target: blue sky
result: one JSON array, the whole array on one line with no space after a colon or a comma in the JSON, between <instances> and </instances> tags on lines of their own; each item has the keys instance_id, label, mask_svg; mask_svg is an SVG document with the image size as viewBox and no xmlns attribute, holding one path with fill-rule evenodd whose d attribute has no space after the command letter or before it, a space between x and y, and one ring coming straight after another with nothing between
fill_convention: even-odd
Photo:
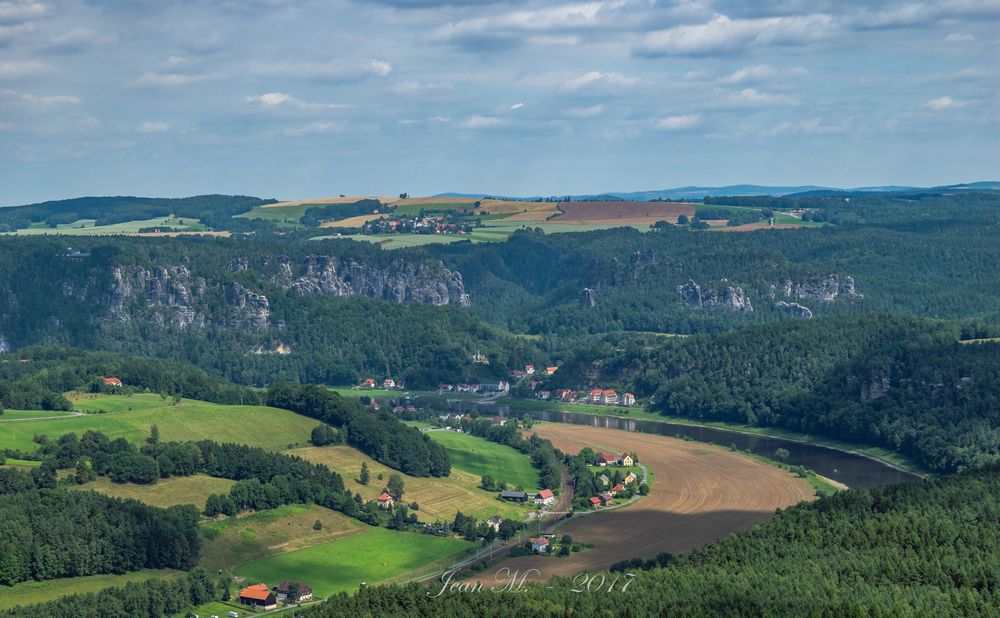
<instances>
[{"instance_id":1,"label":"blue sky","mask_svg":"<svg viewBox=\"0 0 1000 618\"><path fill-rule=\"evenodd\" d=\"M173 196L218 192L293 199L341 194L425 195L446 191L528 195L653 189L692 184L927 185L1000 178L1000 0L885 1L599 0L591 2L436 0L0 0L0 205L83 195L127 194Z\"/></svg>"}]
</instances>

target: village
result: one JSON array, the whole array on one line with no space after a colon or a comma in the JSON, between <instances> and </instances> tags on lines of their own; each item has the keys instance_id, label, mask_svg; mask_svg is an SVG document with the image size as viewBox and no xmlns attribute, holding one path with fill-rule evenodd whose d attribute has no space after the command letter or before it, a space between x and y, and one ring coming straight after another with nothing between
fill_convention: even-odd
<instances>
[{"instance_id":1,"label":"village","mask_svg":"<svg viewBox=\"0 0 1000 618\"><path fill-rule=\"evenodd\" d=\"M474 227L469 220L456 213L426 213L422 212L415 216L405 215L379 218L366 222L363 227L363 234L406 234L410 233L423 234L470 234Z\"/></svg>"}]
</instances>

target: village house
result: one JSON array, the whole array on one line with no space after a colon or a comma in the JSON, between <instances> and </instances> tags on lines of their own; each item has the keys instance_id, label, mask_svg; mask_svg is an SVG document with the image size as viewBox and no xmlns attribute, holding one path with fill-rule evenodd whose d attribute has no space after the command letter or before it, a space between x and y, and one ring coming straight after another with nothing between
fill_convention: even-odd
<instances>
[{"instance_id":1,"label":"village house","mask_svg":"<svg viewBox=\"0 0 1000 618\"><path fill-rule=\"evenodd\" d=\"M505 393L509 392L509 383L506 381L500 381L498 382L485 382L478 385L478 390L488 392Z\"/></svg>"},{"instance_id":2,"label":"village house","mask_svg":"<svg viewBox=\"0 0 1000 618\"><path fill-rule=\"evenodd\" d=\"M596 496L594 496L589 499L590 506L595 508L601 506L602 502L600 498Z\"/></svg>"},{"instance_id":3,"label":"village house","mask_svg":"<svg viewBox=\"0 0 1000 618\"><path fill-rule=\"evenodd\" d=\"M528 364L526 365L525 366L524 373L528 375L532 375L535 373L535 369L534 365Z\"/></svg>"},{"instance_id":4,"label":"village house","mask_svg":"<svg viewBox=\"0 0 1000 618\"><path fill-rule=\"evenodd\" d=\"M546 374L548 375L552 375L558 370L558 366L550 366L546 368Z\"/></svg>"},{"instance_id":5,"label":"village house","mask_svg":"<svg viewBox=\"0 0 1000 618\"><path fill-rule=\"evenodd\" d=\"M530 538L531 550L535 553L541 554L546 552L549 546L549 539L544 537L539 537L535 538Z\"/></svg>"},{"instance_id":6,"label":"village house","mask_svg":"<svg viewBox=\"0 0 1000 618\"><path fill-rule=\"evenodd\" d=\"M377 498L378 507L387 510L394 505L394 500L392 496L386 492L382 492Z\"/></svg>"},{"instance_id":7,"label":"village house","mask_svg":"<svg viewBox=\"0 0 1000 618\"><path fill-rule=\"evenodd\" d=\"M588 398L588 402L592 403L597 404L601 403L602 399L603 392L600 388L591 390Z\"/></svg>"},{"instance_id":8,"label":"village house","mask_svg":"<svg viewBox=\"0 0 1000 618\"><path fill-rule=\"evenodd\" d=\"M601 392L600 403L607 405L617 405L619 401L619 397L615 390L607 389Z\"/></svg>"},{"instance_id":9,"label":"village house","mask_svg":"<svg viewBox=\"0 0 1000 618\"><path fill-rule=\"evenodd\" d=\"M627 475L624 478L624 484L630 484L634 482L638 479L637 475L633 472L629 471Z\"/></svg>"},{"instance_id":10,"label":"village house","mask_svg":"<svg viewBox=\"0 0 1000 618\"><path fill-rule=\"evenodd\" d=\"M610 484L610 479L606 474L602 474L598 477L598 481L602 484L601 485L606 487Z\"/></svg>"},{"instance_id":11,"label":"village house","mask_svg":"<svg viewBox=\"0 0 1000 618\"><path fill-rule=\"evenodd\" d=\"M119 378L115 377L106 377L102 379L105 386L117 387L119 388L123 386L122 382Z\"/></svg>"},{"instance_id":12,"label":"village house","mask_svg":"<svg viewBox=\"0 0 1000 618\"><path fill-rule=\"evenodd\" d=\"M636 400L634 394L630 393L625 393L621 399L621 404L628 407L634 406L636 404Z\"/></svg>"},{"instance_id":13,"label":"village house","mask_svg":"<svg viewBox=\"0 0 1000 618\"><path fill-rule=\"evenodd\" d=\"M373 378L366 378L361 386L366 389L376 389L376 383Z\"/></svg>"},{"instance_id":14,"label":"village house","mask_svg":"<svg viewBox=\"0 0 1000 618\"><path fill-rule=\"evenodd\" d=\"M250 606L256 609L269 610L273 609L277 607L277 598L265 583L258 584L249 586L240 591L238 598L239 604Z\"/></svg>"},{"instance_id":15,"label":"village house","mask_svg":"<svg viewBox=\"0 0 1000 618\"><path fill-rule=\"evenodd\" d=\"M542 390L537 393L537 398L541 400L548 400L552 397L550 391L548 391Z\"/></svg>"},{"instance_id":16,"label":"village house","mask_svg":"<svg viewBox=\"0 0 1000 618\"><path fill-rule=\"evenodd\" d=\"M618 461L614 454L606 453L602 453L597 456L596 461L596 465L604 467L605 466L615 465Z\"/></svg>"},{"instance_id":17,"label":"village house","mask_svg":"<svg viewBox=\"0 0 1000 618\"><path fill-rule=\"evenodd\" d=\"M502 518L498 515L494 515L486 520L486 525L491 528L495 532L499 532L500 526L503 522Z\"/></svg>"},{"instance_id":18,"label":"village house","mask_svg":"<svg viewBox=\"0 0 1000 618\"><path fill-rule=\"evenodd\" d=\"M599 496L602 505L606 505L610 504L613 500L613 495L609 492L602 492Z\"/></svg>"},{"instance_id":19,"label":"village house","mask_svg":"<svg viewBox=\"0 0 1000 618\"><path fill-rule=\"evenodd\" d=\"M625 491L625 487L622 483L618 483L608 492L612 494L612 495L616 495L621 492Z\"/></svg>"},{"instance_id":20,"label":"village house","mask_svg":"<svg viewBox=\"0 0 1000 618\"><path fill-rule=\"evenodd\" d=\"M534 500L536 505L541 505L545 506L553 504L556 500L553 492L549 489L541 489L536 495Z\"/></svg>"},{"instance_id":21,"label":"village house","mask_svg":"<svg viewBox=\"0 0 1000 618\"><path fill-rule=\"evenodd\" d=\"M505 490L500 493L499 497L504 500L519 502L525 502L529 497L527 493L522 491Z\"/></svg>"},{"instance_id":22,"label":"village house","mask_svg":"<svg viewBox=\"0 0 1000 618\"><path fill-rule=\"evenodd\" d=\"M556 399L560 401L570 401L574 400L576 396L573 390L567 389L556 389Z\"/></svg>"},{"instance_id":23,"label":"village house","mask_svg":"<svg viewBox=\"0 0 1000 618\"><path fill-rule=\"evenodd\" d=\"M386 378L383 382L383 388L387 390L389 389L393 389L397 386L396 385L395 381L391 378Z\"/></svg>"},{"instance_id":24,"label":"village house","mask_svg":"<svg viewBox=\"0 0 1000 618\"><path fill-rule=\"evenodd\" d=\"M285 579L274 589L276 596L279 601L284 601L290 597L290 593L294 590L292 583ZM311 599L313 595L311 588L303 582L298 582L298 587L296 599L299 602Z\"/></svg>"},{"instance_id":25,"label":"village house","mask_svg":"<svg viewBox=\"0 0 1000 618\"><path fill-rule=\"evenodd\" d=\"M634 465L634 461L632 457L627 453L623 453L619 458L619 464L624 467L631 467Z\"/></svg>"},{"instance_id":26,"label":"village house","mask_svg":"<svg viewBox=\"0 0 1000 618\"><path fill-rule=\"evenodd\" d=\"M522 378L525 374L520 370L514 369L516 370L511 371L511 377L518 379Z\"/></svg>"},{"instance_id":27,"label":"village house","mask_svg":"<svg viewBox=\"0 0 1000 618\"><path fill-rule=\"evenodd\" d=\"M446 391L450 392L450 391L454 390L454 386L450 384L445 384L441 383L443 384L438 384L438 390L441 391Z\"/></svg>"}]
</instances>

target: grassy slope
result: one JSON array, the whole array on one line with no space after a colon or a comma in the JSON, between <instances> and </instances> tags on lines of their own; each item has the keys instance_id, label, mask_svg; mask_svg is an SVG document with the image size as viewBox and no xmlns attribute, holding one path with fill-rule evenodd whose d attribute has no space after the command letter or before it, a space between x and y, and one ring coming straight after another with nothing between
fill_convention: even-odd
<instances>
[{"instance_id":1,"label":"grassy slope","mask_svg":"<svg viewBox=\"0 0 1000 618\"><path fill-rule=\"evenodd\" d=\"M347 487L351 492L360 493L365 500L373 499L381 492L391 473L400 474L404 480L404 492L403 501L408 504L416 500L420 508L416 513L421 522L451 521L459 510L478 519L485 519L495 514L508 518L523 519L527 507L517 506L500 501L495 494L478 488L481 477L453 467L451 476L442 478L414 477L400 473L374 461L359 451L349 446L333 446L329 447L311 447L296 449L288 452L314 462L326 465L343 476ZM362 462L367 462L371 475L369 485L362 485L356 481ZM378 474L382 474L384 479L378 480Z\"/></svg>"},{"instance_id":2,"label":"grassy slope","mask_svg":"<svg viewBox=\"0 0 1000 618\"><path fill-rule=\"evenodd\" d=\"M169 570L143 570L120 575L99 575L51 580L40 582L23 582L12 587L0 586L0 610L7 609L19 605L26 605L47 602L65 596L90 592L97 592L108 587L121 587L130 582L139 582L156 577L161 578L173 578L183 575L181 571Z\"/></svg>"},{"instance_id":3,"label":"grassy slope","mask_svg":"<svg viewBox=\"0 0 1000 618\"><path fill-rule=\"evenodd\" d=\"M166 508L175 505L188 504L196 506L199 511L203 509L208 496L212 494L228 494L231 487L235 482L231 480L215 478L200 474L187 477L174 477L160 480L152 485L141 485L129 483L115 483L106 477L101 477L94 481L75 488L83 490L92 490L109 496L127 499L134 499L156 507Z\"/></svg>"},{"instance_id":4,"label":"grassy slope","mask_svg":"<svg viewBox=\"0 0 1000 618\"><path fill-rule=\"evenodd\" d=\"M508 446L500 445L478 437L452 431L433 431L427 433L431 438L444 446L454 467L477 476L489 475L499 481L503 481L512 486L520 486L529 491L539 489L539 474L527 456Z\"/></svg>"},{"instance_id":5,"label":"grassy slope","mask_svg":"<svg viewBox=\"0 0 1000 618\"><path fill-rule=\"evenodd\" d=\"M248 563L237 569L237 574L245 578L246 582L266 582L271 585L285 579L305 581L320 597L344 591L355 591L362 582L373 584L421 569L445 558L473 547L474 543L454 538L445 538L409 532L394 531L383 528L374 528L360 534L306 549Z\"/></svg>"},{"instance_id":6,"label":"grassy slope","mask_svg":"<svg viewBox=\"0 0 1000 618\"><path fill-rule=\"evenodd\" d=\"M61 225L55 228L45 227L31 227L10 233L16 235L103 235L127 233L136 233L142 228L166 226L179 230L194 231L201 231L207 229L197 219L185 218L183 226L175 217L157 217L152 219L142 220L137 220L102 226L94 226L94 220L81 220L73 224Z\"/></svg>"},{"instance_id":7,"label":"grassy slope","mask_svg":"<svg viewBox=\"0 0 1000 618\"><path fill-rule=\"evenodd\" d=\"M162 441L182 441L206 439L236 442L277 450L287 448L289 444L306 444L317 421L290 412L262 406L230 406L185 399L176 405L169 399L163 399L158 395L139 395L131 396L117 395L106 396L86 395L75 397L74 408L81 411L105 410L109 413L34 421L0 422L0 447L32 451L37 445L31 440L35 434L46 434L53 439L70 431L80 434L89 429L103 432L113 439L122 437L136 443L148 435L150 426L157 423Z\"/></svg>"},{"instance_id":8,"label":"grassy slope","mask_svg":"<svg viewBox=\"0 0 1000 618\"><path fill-rule=\"evenodd\" d=\"M213 572L219 569L229 571L245 563L307 548L371 530L370 527L337 512L314 505L285 505L278 508L243 516L222 519L202 525L203 543L201 565ZM318 531L313 528L316 521L322 522L322 529Z\"/></svg>"}]
</instances>

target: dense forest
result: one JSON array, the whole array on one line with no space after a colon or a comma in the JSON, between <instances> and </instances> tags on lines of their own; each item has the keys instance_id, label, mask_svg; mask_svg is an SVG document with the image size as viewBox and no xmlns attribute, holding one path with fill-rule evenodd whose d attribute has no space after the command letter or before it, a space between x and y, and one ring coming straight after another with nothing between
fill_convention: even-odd
<instances>
[{"instance_id":1,"label":"dense forest","mask_svg":"<svg viewBox=\"0 0 1000 618\"><path fill-rule=\"evenodd\" d=\"M582 574L573 579L557 578L546 584L527 585L522 592L449 591L430 599L427 587L417 585L368 587L352 595L340 594L305 615L316 618L359 617L466 616L500 617L529 616L726 616L801 615L833 616L856 615L992 615L1000 602L995 576L1000 566L1000 476L994 467L956 476L880 488L872 491L852 490L779 512L772 520L682 557L661 556L662 569L638 570L623 564L624 572Z\"/></svg>"}]
</instances>

